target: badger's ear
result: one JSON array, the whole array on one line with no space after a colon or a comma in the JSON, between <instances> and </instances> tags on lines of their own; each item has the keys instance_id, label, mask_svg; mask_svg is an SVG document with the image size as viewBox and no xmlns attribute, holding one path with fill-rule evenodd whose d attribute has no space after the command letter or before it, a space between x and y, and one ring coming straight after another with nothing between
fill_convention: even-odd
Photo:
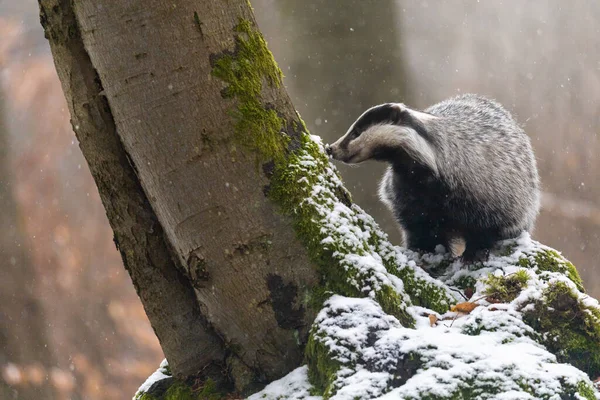
<instances>
[{"instance_id":1,"label":"badger's ear","mask_svg":"<svg viewBox=\"0 0 600 400\"><path fill-rule=\"evenodd\" d=\"M410 120L408 121L417 120L425 120L429 118L433 118L433 115L426 113L420 111L414 110L402 103L387 103L388 106L393 110L392 114L396 117L395 121L401 122L403 120Z\"/></svg>"},{"instance_id":2,"label":"badger's ear","mask_svg":"<svg viewBox=\"0 0 600 400\"><path fill-rule=\"evenodd\" d=\"M401 103L386 103L389 115L388 116L389 121L396 125L402 125L403 118L406 114L407 109L405 105Z\"/></svg>"},{"instance_id":3,"label":"badger's ear","mask_svg":"<svg viewBox=\"0 0 600 400\"><path fill-rule=\"evenodd\" d=\"M407 121L417 121L423 123L429 120L436 119L437 117L431 114L425 112L412 109L409 108L403 104L397 103L398 108L400 109L403 116Z\"/></svg>"},{"instance_id":4,"label":"badger's ear","mask_svg":"<svg viewBox=\"0 0 600 400\"><path fill-rule=\"evenodd\" d=\"M385 103L373 107L364 112L354 123L351 129L355 130L360 134L373 125L390 124L398 124L401 120L401 108L395 103Z\"/></svg>"}]
</instances>

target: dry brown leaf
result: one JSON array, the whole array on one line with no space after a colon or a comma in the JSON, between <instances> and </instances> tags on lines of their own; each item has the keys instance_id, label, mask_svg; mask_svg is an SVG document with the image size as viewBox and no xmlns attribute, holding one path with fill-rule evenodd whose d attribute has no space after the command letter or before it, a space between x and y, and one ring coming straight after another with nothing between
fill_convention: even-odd
<instances>
[{"instance_id":1,"label":"dry brown leaf","mask_svg":"<svg viewBox=\"0 0 600 400\"><path fill-rule=\"evenodd\" d=\"M501 303L503 302L492 295L485 298L487 302L491 303L492 304L496 304Z\"/></svg>"},{"instance_id":2,"label":"dry brown leaf","mask_svg":"<svg viewBox=\"0 0 600 400\"><path fill-rule=\"evenodd\" d=\"M429 319L430 325L431 327L435 326L438 320L438 317L434 314L429 314Z\"/></svg>"},{"instance_id":3,"label":"dry brown leaf","mask_svg":"<svg viewBox=\"0 0 600 400\"><path fill-rule=\"evenodd\" d=\"M474 292L473 288L468 287L464 290L464 294L467 299L471 299L474 293Z\"/></svg>"},{"instance_id":4,"label":"dry brown leaf","mask_svg":"<svg viewBox=\"0 0 600 400\"><path fill-rule=\"evenodd\" d=\"M451 307L451 311L453 312L457 312L469 314L471 312L477 307L479 306L478 304L470 302L462 302L464 303L459 303Z\"/></svg>"}]
</instances>

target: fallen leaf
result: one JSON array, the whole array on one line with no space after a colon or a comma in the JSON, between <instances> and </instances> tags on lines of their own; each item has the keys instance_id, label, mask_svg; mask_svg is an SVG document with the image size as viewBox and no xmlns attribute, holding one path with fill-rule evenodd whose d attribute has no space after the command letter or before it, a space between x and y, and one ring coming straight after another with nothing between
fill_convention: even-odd
<instances>
[{"instance_id":1,"label":"fallen leaf","mask_svg":"<svg viewBox=\"0 0 600 400\"><path fill-rule=\"evenodd\" d=\"M438 317L434 314L429 314L429 319L430 325L431 327L435 326L438 320Z\"/></svg>"},{"instance_id":2,"label":"fallen leaf","mask_svg":"<svg viewBox=\"0 0 600 400\"><path fill-rule=\"evenodd\" d=\"M492 295L485 298L487 302L491 303L492 304L496 304L501 303L503 302Z\"/></svg>"},{"instance_id":3,"label":"fallen leaf","mask_svg":"<svg viewBox=\"0 0 600 400\"><path fill-rule=\"evenodd\" d=\"M473 288L468 287L464 290L464 294L467 299L471 299L472 295L473 297L474 292Z\"/></svg>"},{"instance_id":4,"label":"fallen leaf","mask_svg":"<svg viewBox=\"0 0 600 400\"><path fill-rule=\"evenodd\" d=\"M479 306L478 304L470 302L462 302L464 303L459 303L451 307L451 311L454 312L459 312L468 314L474 310L475 308Z\"/></svg>"}]
</instances>

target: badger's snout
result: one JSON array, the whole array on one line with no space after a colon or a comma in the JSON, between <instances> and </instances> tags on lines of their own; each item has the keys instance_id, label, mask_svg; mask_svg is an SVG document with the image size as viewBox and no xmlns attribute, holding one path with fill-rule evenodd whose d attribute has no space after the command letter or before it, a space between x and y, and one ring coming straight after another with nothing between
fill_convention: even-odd
<instances>
[{"instance_id":1,"label":"badger's snout","mask_svg":"<svg viewBox=\"0 0 600 400\"><path fill-rule=\"evenodd\" d=\"M336 160L340 161L344 161L344 155L341 147L338 142L335 143L326 145L325 148L325 153L330 157L328 158Z\"/></svg>"},{"instance_id":2,"label":"badger's snout","mask_svg":"<svg viewBox=\"0 0 600 400\"><path fill-rule=\"evenodd\" d=\"M334 143L325 146L325 151L329 158L335 160L340 161L344 163L351 163L352 159L352 155L348 150L346 143L340 140Z\"/></svg>"}]
</instances>

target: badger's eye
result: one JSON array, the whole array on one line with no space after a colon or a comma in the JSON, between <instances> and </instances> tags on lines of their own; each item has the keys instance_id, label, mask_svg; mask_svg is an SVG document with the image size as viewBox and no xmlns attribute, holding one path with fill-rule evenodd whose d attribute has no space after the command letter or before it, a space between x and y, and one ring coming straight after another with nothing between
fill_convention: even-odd
<instances>
[{"instance_id":1,"label":"badger's eye","mask_svg":"<svg viewBox=\"0 0 600 400\"><path fill-rule=\"evenodd\" d=\"M349 139L354 139L358 137L359 135L359 134L358 130L354 129L350 132L349 137L351 138Z\"/></svg>"}]
</instances>

